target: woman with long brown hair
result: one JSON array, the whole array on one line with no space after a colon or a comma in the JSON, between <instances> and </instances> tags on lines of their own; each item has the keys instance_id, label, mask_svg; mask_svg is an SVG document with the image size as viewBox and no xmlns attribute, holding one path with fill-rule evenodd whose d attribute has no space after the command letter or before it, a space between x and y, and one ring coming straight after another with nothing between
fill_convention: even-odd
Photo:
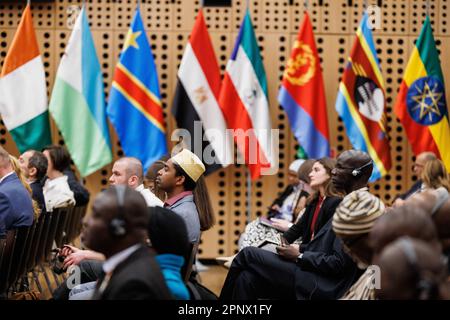
<instances>
[{"instance_id":1,"label":"woman with long brown hair","mask_svg":"<svg viewBox=\"0 0 450 320\"><path fill-rule=\"evenodd\" d=\"M425 165L421 175L421 179L423 182L422 189L436 189L440 187L444 187L448 191L450 192L450 180L449 175L442 161L438 159L434 159L427 162Z\"/></svg>"}]
</instances>

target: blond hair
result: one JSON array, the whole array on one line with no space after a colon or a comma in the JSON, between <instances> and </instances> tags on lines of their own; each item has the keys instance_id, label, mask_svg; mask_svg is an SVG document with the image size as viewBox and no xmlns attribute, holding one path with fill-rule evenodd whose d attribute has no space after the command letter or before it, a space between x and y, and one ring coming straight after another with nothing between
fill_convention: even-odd
<instances>
[{"instance_id":1,"label":"blond hair","mask_svg":"<svg viewBox=\"0 0 450 320\"><path fill-rule=\"evenodd\" d=\"M442 161L437 159L427 161L421 174L421 178L426 187L433 189L436 189L440 187L444 187L448 191L450 191L450 180L449 175Z\"/></svg>"},{"instance_id":2,"label":"blond hair","mask_svg":"<svg viewBox=\"0 0 450 320\"><path fill-rule=\"evenodd\" d=\"M25 175L21 169L17 158L11 155L9 155L10 162L13 170L14 170L20 181L25 188L29 193L31 198L32 196L32 190L29 184L26 179ZM32 202L34 214L34 222L38 218L41 212L41 210L39 207L38 203L33 199L32 198Z\"/></svg>"}]
</instances>

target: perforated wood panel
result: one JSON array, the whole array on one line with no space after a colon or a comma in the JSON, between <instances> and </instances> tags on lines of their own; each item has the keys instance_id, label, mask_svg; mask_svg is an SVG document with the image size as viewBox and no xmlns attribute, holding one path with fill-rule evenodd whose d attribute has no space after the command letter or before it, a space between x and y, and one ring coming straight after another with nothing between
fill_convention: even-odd
<instances>
[{"instance_id":1,"label":"perforated wood panel","mask_svg":"<svg viewBox=\"0 0 450 320\"><path fill-rule=\"evenodd\" d=\"M250 11L266 69L272 122L273 128L280 128L280 172L276 175L263 178L252 184L251 197L252 218L264 214L278 192L286 186L288 164L294 159L298 145L292 135L287 118L276 100L280 80L303 15L304 0L250 0ZM393 113L392 106L414 42L420 30L426 10L426 0L384 0L368 2L381 3L381 30L374 30L374 37L386 86L389 137L391 144L393 167L388 176L371 186L372 190L384 200L389 203L394 195L405 190L412 184L411 168L413 161L412 153L401 126ZM338 153L350 147L342 121L338 117L334 107L340 78L354 39L354 34L362 14L364 0L310 0L308 8L313 25L324 76L332 148ZM177 69L200 5L200 0L141 0L141 11L158 70L169 145L171 148L170 135L175 128L175 122L170 112L176 81ZM206 179L218 223L213 229L203 234L200 256L206 258L232 254L236 251L238 238L245 226L247 193L246 169L242 164L222 169ZM136 1L87 1L89 19L104 78L106 96L109 91L115 66L135 9ZM47 77L47 83L50 93L59 62L70 35L68 24L73 19L71 7L80 5L81 1L61 0L46 4L32 4L32 10ZM204 13L220 67L224 71L246 8L246 0L234 0L232 7L205 8ZM450 36L449 16L450 12L450 0L431 0L429 10L442 62L442 68L447 79L447 102L450 96L449 72ZM3 61L24 8L23 4L0 4L0 66ZM108 185L111 164L84 180L93 195ZM17 149L4 125L0 122L0 143L13 154L17 155ZM114 131L110 128L112 136L114 158L124 155ZM63 143L56 126L52 123L54 143Z\"/></svg>"}]
</instances>

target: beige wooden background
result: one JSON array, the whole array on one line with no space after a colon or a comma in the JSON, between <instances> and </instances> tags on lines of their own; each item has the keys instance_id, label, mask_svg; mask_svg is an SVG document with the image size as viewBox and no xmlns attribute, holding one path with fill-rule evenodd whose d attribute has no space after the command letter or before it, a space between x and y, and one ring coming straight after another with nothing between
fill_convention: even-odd
<instances>
[{"instance_id":1,"label":"beige wooden background","mask_svg":"<svg viewBox=\"0 0 450 320\"><path fill-rule=\"evenodd\" d=\"M287 118L276 100L279 83L302 17L304 0L250 0L251 15L266 69L273 128L280 128L280 170L277 175L263 178L252 184L251 195L252 217L266 213L266 208L274 198L286 185L287 167L294 158L297 146L290 131ZM426 9L426 0L385 0L367 2L381 6L382 20L382 29L373 32L387 90L388 129L391 141L393 168L384 179L371 185L371 190L389 203L396 194L407 189L413 182L411 171L413 157L402 128L391 109L414 41L420 31ZM350 147L342 122L338 117L334 108L339 80L353 41L355 31L362 13L363 0L310 0L309 8L322 65L326 90L332 147L338 153ZM175 129L175 123L169 111L175 87L177 68L200 5L200 0L141 0L141 11L158 69L165 117L169 134ZM230 166L206 178L218 223L213 229L203 234L200 257L213 258L219 255L230 255L236 251L238 237L245 227L246 215L246 185L245 166ZM88 15L104 77L105 91L109 91L114 68L136 5L136 1L122 1L100 0L87 2ZM32 5L33 16L47 77L48 92L51 90L59 61L70 34L67 21L70 16L67 9L82 2L77 0L57 0L53 2L37 2ZM232 7L205 8L204 13L222 71L231 52L245 9L246 0L233 0ZM447 102L450 97L450 25L450 0L430 0L430 14L446 80ZM0 3L0 64L2 64L20 18L25 2L15 1L9 3ZM84 180L92 195L106 187L111 168L110 164ZM2 122L0 128L0 143L13 154L17 156L17 149ZM122 155L115 133L111 129L115 159ZM52 122L54 142L63 144L56 127Z\"/></svg>"}]
</instances>

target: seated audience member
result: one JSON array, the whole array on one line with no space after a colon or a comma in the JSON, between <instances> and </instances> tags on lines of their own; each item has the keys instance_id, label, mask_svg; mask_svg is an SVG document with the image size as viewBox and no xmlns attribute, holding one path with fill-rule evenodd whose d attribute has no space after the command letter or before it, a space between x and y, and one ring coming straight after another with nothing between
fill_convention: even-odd
<instances>
[{"instance_id":1,"label":"seated audience member","mask_svg":"<svg viewBox=\"0 0 450 320\"><path fill-rule=\"evenodd\" d=\"M19 164L21 169L24 174L27 181L29 185L32 190L32 197L38 204L41 210L46 211L45 202L43 192L43 187L42 182L47 172L48 165L48 161L46 157L41 152L33 150L29 150L20 155L19 160Z\"/></svg>"},{"instance_id":2,"label":"seated audience member","mask_svg":"<svg viewBox=\"0 0 450 320\"><path fill-rule=\"evenodd\" d=\"M365 187L373 169L368 164L371 160L369 156L362 152L351 150L341 154L336 163L340 165L340 170L334 171L334 162L326 158L316 161L310 174L310 187L317 192L311 196L311 200L299 222L294 225L283 234L286 242L283 246L277 247L278 255L268 251L253 247L247 247L240 251L233 261L223 287L220 299L255 299L259 298L294 299L334 299L340 296L350 287L360 274L351 258L343 252L340 240L336 238L331 226L331 218L341 199L334 196L333 187L330 182L332 176L340 184L344 178L346 190L351 191ZM301 246L287 245L300 237L303 239ZM346 174L348 170L360 170L356 176Z\"/></svg>"},{"instance_id":3,"label":"seated audience member","mask_svg":"<svg viewBox=\"0 0 450 320\"><path fill-rule=\"evenodd\" d=\"M65 158L62 147L51 146L44 149L43 153L47 159L48 163L47 174L47 178L43 187L46 210L50 212L54 210L52 209L76 205L73 191L70 189L67 176L63 174L65 162L60 160Z\"/></svg>"},{"instance_id":4,"label":"seated audience member","mask_svg":"<svg viewBox=\"0 0 450 320\"><path fill-rule=\"evenodd\" d=\"M380 267L380 286L376 293L377 298L383 300L446 300L450 299L449 291L446 284L447 270L439 252L435 247L424 241L407 237L401 237L384 248L375 262Z\"/></svg>"},{"instance_id":5,"label":"seated audience member","mask_svg":"<svg viewBox=\"0 0 450 320\"><path fill-rule=\"evenodd\" d=\"M151 207L149 210L149 218L148 232L150 244L157 254L155 258L160 267L167 285L170 291L175 298L181 300L189 300L189 293L187 288L180 273L184 264L190 253L190 244L188 240L186 227L182 218L173 212L167 209L159 207ZM72 289L69 295L69 300L88 300L92 297L96 283L95 281L79 285Z\"/></svg>"},{"instance_id":6,"label":"seated audience member","mask_svg":"<svg viewBox=\"0 0 450 320\"><path fill-rule=\"evenodd\" d=\"M164 157L159 160L155 161L149 168L144 178L144 183L147 188L157 196L160 200L164 202L166 199L166 193L158 187L156 180L158 176L158 172L162 169L164 168L165 163L168 159L168 157Z\"/></svg>"},{"instance_id":7,"label":"seated audience member","mask_svg":"<svg viewBox=\"0 0 450 320\"><path fill-rule=\"evenodd\" d=\"M95 251L104 254L106 260L103 265L103 274L99 279L93 296L93 300L136 300L173 299L165 283L161 270L156 261L153 251L146 246L148 219L148 211L145 199L140 193L126 186L119 185L111 187L97 196L92 207L92 213L87 220L86 227L83 231L82 237L86 246Z\"/></svg>"},{"instance_id":8,"label":"seated audience member","mask_svg":"<svg viewBox=\"0 0 450 320\"><path fill-rule=\"evenodd\" d=\"M352 258L361 270L366 270L358 280L347 292L341 299L362 300L373 300L375 297L373 286L374 282L373 273L368 267L371 263L372 259L372 251L369 245L368 240L369 233L377 220L385 211L385 207L382 201L377 197L368 192L366 188L363 188L346 195L343 200L336 209L332 223L334 232L342 241L345 250Z\"/></svg>"},{"instance_id":9,"label":"seated audience member","mask_svg":"<svg viewBox=\"0 0 450 320\"><path fill-rule=\"evenodd\" d=\"M144 181L142 164L141 161L136 158L130 157L124 157L115 161L112 169L112 173L109 179L109 184L113 186L116 185L126 185L131 188L141 193L145 199L148 207L157 206L163 206L163 202L153 193L149 189L145 188L143 183Z\"/></svg>"},{"instance_id":10,"label":"seated audience member","mask_svg":"<svg viewBox=\"0 0 450 320\"><path fill-rule=\"evenodd\" d=\"M214 222L214 217L211 210L198 210L198 206L208 206L209 198L205 189L202 193L197 196L203 197L194 202L194 191L200 178L205 171L205 166L197 156L187 149L184 149L165 162L165 167L158 172L157 183L158 187L167 192L167 199L163 206L173 211L184 219L188 232L189 242L196 243L200 241L200 231L209 229ZM200 213L205 213L208 215L200 215Z\"/></svg>"},{"instance_id":11,"label":"seated audience member","mask_svg":"<svg viewBox=\"0 0 450 320\"><path fill-rule=\"evenodd\" d=\"M88 190L79 182L71 168L71 160L70 156L68 152L64 147L55 145L51 145L44 148L42 151L48 150L49 154L52 159L54 166L58 167L61 172L67 177L67 182L71 191L73 192L76 206L84 206L88 204L90 197Z\"/></svg>"},{"instance_id":12,"label":"seated audience member","mask_svg":"<svg viewBox=\"0 0 450 320\"><path fill-rule=\"evenodd\" d=\"M8 230L14 229L20 227L27 227L32 225L34 212L31 196L22 183L14 171L11 163L10 156L7 151L0 147L0 238L4 238Z\"/></svg>"},{"instance_id":13,"label":"seated audience member","mask_svg":"<svg viewBox=\"0 0 450 320\"><path fill-rule=\"evenodd\" d=\"M402 194L396 198L393 204L394 207L403 204L404 200L408 199L411 196L421 191L422 189L422 185L423 181L421 179L423 169L426 163L431 160L437 159L436 155L432 152L424 152L417 155L415 162L413 166L413 172L419 179L413 185L406 193Z\"/></svg>"},{"instance_id":14,"label":"seated audience member","mask_svg":"<svg viewBox=\"0 0 450 320\"><path fill-rule=\"evenodd\" d=\"M449 175L444 165L440 159L434 159L436 160L431 160L426 163L424 167L421 175L421 179L423 182L422 186L422 190L432 189L436 189L440 187L444 187L448 191L450 191L450 182Z\"/></svg>"},{"instance_id":15,"label":"seated audience member","mask_svg":"<svg viewBox=\"0 0 450 320\"><path fill-rule=\"evenodd\" d=\"M186 300L190 299L188 290L184 282L181 272L183 266L186 262L191 252L186 227L183 219L178 215L170 210L163 208L155 207L150 209L150 219L148 229L148 233L151 245L157 254L155 258L161 269L169 289L175 298L179 300Z\"/></svg>"},{"instance_id":16,"label":"seated audience member","mask_svg":"<svg viewBox=\"0 0 450 320\"><path fill-rule=\"evenodd\" d=\"M12 167L14 171L18 177L20 181L27 191L32 199L33 213L33 220L36 221L40 215L42 210L38 204L33 198L33 192L25 176L25 175L21 169L19 162L17 158L11 155L10 154L10 159Z\"/></svg>"},{"instance_id":17,"label":"seated audience member","mask_svg":"<svg viewBox=\"0 0 450 320\"><path fill-rule=\"evenodd\" d=\"M439 240L441 244L443 253L447 259L449 275L450 273L450 196L448 191L443 186L435 190L427 190L410 198L405 202L412 207L421 207L429 214L430 214L436 228Z\"/></svg>"},{"instance_id":18,"label":"seated audience member","mask_svg":"<svg viewBox=\"0 0 450 320\"><path fill-rule=\"evenodd\" d=\"M275 240L279 237L280 233L287 231L294 223L298 221L301 216L300 212L306 207L306 201L309 195L312 191L309 185L310 180L309 175L315 160L310 159L308 160L296 160L289 166L289 184L282 194L277 198L271 206L268 216L274 228L265 225L258 219L251 222L246 226L245 231L241 236L240 249L249 246L256 246L264 240L268 239Z\"/></svg>"}]
</instances>

